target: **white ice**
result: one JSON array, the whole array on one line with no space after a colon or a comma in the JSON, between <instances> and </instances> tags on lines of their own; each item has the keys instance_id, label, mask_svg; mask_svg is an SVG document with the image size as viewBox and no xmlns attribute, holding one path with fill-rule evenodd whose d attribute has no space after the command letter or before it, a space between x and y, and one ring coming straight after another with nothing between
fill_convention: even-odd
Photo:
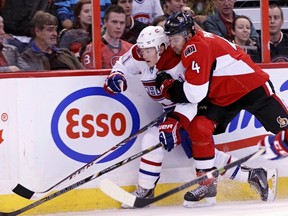
<instances>
[{"instance_id":1,"label":"white ice","mask_svg":"<svg viewBox=\"0 0 288 216\"><path fill-rule=\"evenodd\" d=\"M179 205L175 206L152 206L144 208L138 209L124 209L102 210L98 210L87 212L79 212L77 213L73 212L67 213L53 214L53 216L118 216L181 216L218 216L288 216L288 199L279 199L273 202L250 201L232 202L220 202L216 205L211 207L195 208L185 208Z\"/></svg>"}]
</instances>

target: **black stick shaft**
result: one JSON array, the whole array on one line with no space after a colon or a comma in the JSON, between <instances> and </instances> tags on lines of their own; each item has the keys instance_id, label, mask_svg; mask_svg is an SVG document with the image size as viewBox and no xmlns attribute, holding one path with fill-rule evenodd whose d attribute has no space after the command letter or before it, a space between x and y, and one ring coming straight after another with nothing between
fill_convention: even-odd
<instances>
[{"instance_id":1,"label":"black stick shaft","mask_svg":"<svg viewBox=\"0 0 288 216\"><path fill-rule=\"evenodd\" d=\"M96 178L119 167L148 153L162 146L162 145L163 144L159 143L138 153L133 155L132 156L121 161L101 171L96 174L94 174L71 185L66 187L63 189L55 192L41 199L15 211L11 212L3 213L5 212L0 212L0 216L9 215L9 216L13 216L18 215L29 210L46 202L66 193Z\"/></svg>"},{"instance_id":2,"label":"black stick shaft","mask_svg":"<svg viewBox=\"0 0 288 216\"><path fill-rule=\"evenodd\" d=\"M36 192L29 189L20 184L17 184L17 185L12 191L18 195L23 197L29 199L36 193L46 193L63 183L72 179L76 176L83 172L85 170L96 164L96 163L110 152L114 151L123 146L129 141L135 138L144 132L148 129L153 126L166 115L169 111L167 111L162 113L159 117L155 119L143 127L133 134L123 140L108 150L103 153L99 156L90 162L86 164L57 183L52 186L46 190L41 192Z\"/></svg>"}]
</instances>

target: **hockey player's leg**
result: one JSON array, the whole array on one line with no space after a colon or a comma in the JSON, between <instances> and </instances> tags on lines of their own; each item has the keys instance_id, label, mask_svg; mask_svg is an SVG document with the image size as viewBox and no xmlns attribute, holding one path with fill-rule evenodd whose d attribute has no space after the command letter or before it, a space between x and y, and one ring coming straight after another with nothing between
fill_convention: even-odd
<instances>
[{"instance_id":1,"label":"hockey player's leg","mask_svg":"<svg viewBox=\"0 0 288 216\"><path fill-rule=\"evenodd\" d=\"M203 116L196 116L193 120L189 126L189 134L193 144L192 145L194 161L195 161L196 175L200 176L214 169L215 159L215 148L212 136L214 129L214 123ZM186 193L184 197L184 201L183 206L188 208L193 207L211 206L216 204L217 186L217 179L216 178L210 179L201 182L197 188Z\"/></svg>"},{"instance_id":2,"label":"hockey player's leg","mask_svg":"<svg viewBox=\"0 0 288 216\"><path fill-rule=\"evenodd\" d=\"M159 148L145 155L141 158L138 176L138 184L135 191L131 192L138 197L153 197L154 195L154 189L158 180L159 180L160 174L162 167L162 163L164 155L164 151L166 151L162 148ZM159 142L159 130L157 126L153 126L155 127L150 128L143 137L142 142L142 149L145 149ZM130 207L122 203L121 207L124 208L130 208Z\"/></svg>"},{"instance_id":3,"label":"hockey player's leg","mask_svg":"<svg viewBox=\"0 0 288 216\"><path fill-rule=\"evenodd\" d=\"M266 136L258 142L259 149L260 148L265 148L266 151L263 153L263 157L266 159L271 160L275 160L287 157L288 155L288 128L284 129L286 130L281 131L275 135L270 135Z\"/></svg>"},{"instance_id":4,"label":"hockey player's leg","mask_svg":"<svg viewBox=\"0 0 288 216\"><path fill-rule=\"evenodd\" d=\"M270 160L275 160L283 158L288 156L288 112L287 108L282 99L275 94L266 96L262 97L265 99L260 100L254 108L251 113L259 120L266 130L271 132L275 135L269 135L264 137L264 139L260 140L258 144L260 148L265 148L266 151L262 154L264 158Z\"/></svg>"},{"instance_id":5,"label":"hockey player's leg","mask_svg":"<svg viewBox=\"0 0 288 216\"><path fill-rule=\"evenodd\" d=\"M261 201L274 201L276 194L278 176L277 173L277 169L258 168L254 168L248 167L244 165L240 165L227 171L223 175L224 178L230 179L242 182L246 182L249 183L250 187L256 191L260 196ZM226 153L216 150L215 153L215 166L220 167L230 163L237 159ZM271 180L270 186L269 183L270 178Z\"/></svg>"}]
</instances>

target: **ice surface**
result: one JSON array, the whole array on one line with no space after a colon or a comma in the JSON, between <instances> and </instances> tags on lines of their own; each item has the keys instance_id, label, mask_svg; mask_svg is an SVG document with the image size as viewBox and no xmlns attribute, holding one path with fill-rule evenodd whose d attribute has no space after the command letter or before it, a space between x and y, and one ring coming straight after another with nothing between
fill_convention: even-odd
<instances>
[{"instance_id":1,"label":"ice surface","mask_svg":"<svg viewBox=\"0 0 288 216\"><path fill-rule=\"evenodd\" d=\"M273 202L252 201L226 202L220 202L216 205L211 207L197 208L192 208L188 209L178 205L176 206L152 206L144 208L138 209L124 209L102 210L98 210L87 212L73 212L67 213L53 214L53 216L118 216L181 216L233 216L288 216L288 198L286 199L279 199Z\"/></svg>"}]
</instances>

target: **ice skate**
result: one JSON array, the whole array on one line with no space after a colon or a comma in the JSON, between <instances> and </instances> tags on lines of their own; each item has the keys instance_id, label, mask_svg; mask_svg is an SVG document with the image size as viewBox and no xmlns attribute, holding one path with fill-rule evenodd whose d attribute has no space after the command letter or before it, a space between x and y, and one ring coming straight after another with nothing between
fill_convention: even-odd
<instances>
[{"instance_id":1,"label":"ice skate","mask_svg":"<svg viewBox=\"0 0 288 216\"><path fill-rule=\"evenodd\" d=\"M217 178L213 178L215 179L209 179L199 184L199 185L196 189L189 191L185 194L184 199L183 206L189 208L203 207L212 206L216 204L217 186ZM197 172L197 176L202 176L200 175Z\"/></svg>"},{"instance_id":2,"label":"ice skate","mask_svg":"<svg viewBox=\"0 0 288 216\"><path fill-rule=\"evenodd\" d=\"M133 192L131 193L134 195L138 197L145 198L153 198L154 196L154 189L146 189L140 186L138 186L136 190ZM125 209L132 208L134 208L125 204L122 204L121 207Z\"/></svg>"},{"instance_id":3,"label":"ice skate","mask_svg":"<svg viewBox=\"0 0 288 216\"><path fill-rule=\"evenodd\" d=\"M250 169L249 172L248 182L249 182L251 188L255 190L257 194L259 194L262 201L274 201L276 197L277 187L278 178L278 174L277 169L276 169L275 169L255 168L257 169ZM269 179L271 179L271 182L269 186L269 183Z\"/></svg>"}]
</instances>

